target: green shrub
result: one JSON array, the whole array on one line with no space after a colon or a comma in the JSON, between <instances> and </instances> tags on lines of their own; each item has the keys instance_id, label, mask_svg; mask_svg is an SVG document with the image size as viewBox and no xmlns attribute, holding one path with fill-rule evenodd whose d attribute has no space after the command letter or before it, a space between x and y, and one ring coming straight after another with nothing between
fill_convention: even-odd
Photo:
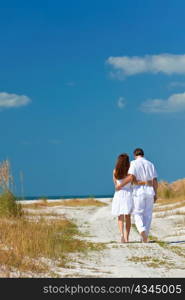
<instances>
[{"instance_id":1,"label":"green shrub","mask_svg":"<svg viewBox=\"0 0 185 300\"><path fill-rule=\"evenodd\" d=\"M4 191L3 194L0 195L0 217L20 217L23 213L21 204L18 204L16 201L16 197L8 190L6 191Z\"/></svg>"}]
</instances>

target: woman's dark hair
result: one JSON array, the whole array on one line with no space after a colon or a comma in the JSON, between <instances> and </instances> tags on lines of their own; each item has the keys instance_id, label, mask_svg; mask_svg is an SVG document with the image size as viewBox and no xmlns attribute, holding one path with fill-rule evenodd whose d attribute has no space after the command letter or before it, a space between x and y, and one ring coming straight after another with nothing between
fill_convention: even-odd
<instances>
[{"instance_id":1,"label":"woman's dark hair","mask_svg":"<svg viewBox=\"0 0 185 300\"><path fill-rule=\"evenodd\" d=\"M116 179L122 179L127 176L128 172L128 170L130 166L129 156L125 153L118 155L118 157L117 162L115 167L115 171L114 175Z\"/></svg>"},{"instance_id":2,"label":"woman's dark hair","mask_svg":"<svg viewBox=\"0 0 185 300\"><path fill-rule=\"evenodd\" d=\"M134 150L134 156L144 156L144 151L140 148L138 148Z\"/></svg>"}]
</instances>

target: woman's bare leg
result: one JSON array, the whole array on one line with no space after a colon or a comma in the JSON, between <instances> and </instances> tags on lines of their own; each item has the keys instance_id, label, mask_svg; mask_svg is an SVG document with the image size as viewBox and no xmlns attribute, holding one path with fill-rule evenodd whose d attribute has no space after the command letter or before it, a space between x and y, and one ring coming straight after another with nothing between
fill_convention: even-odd
<instances>
[{"instance_id":1,"label":"woman's bare leg","mask_svg":"<svg viewBox=\"0 0 185 300\"><path fill-rule=\"evenodd\" d=\"M128 242L129 240L129 236L131 225L131 216L129 215L125 215L126 228L124 236L125 242Z\"/></svg>"},{"instance_id":2,"label":"woman's bare leg","mask_svg":"<svg viewBox=\"0 0 185 300\"><path fill-rule=\"evenodd\" d=\"M119 217L118 215L118 225L121 236L121 242L125 242L124 237L124 215L120 215Z\"/></svg>"}]
</instances>

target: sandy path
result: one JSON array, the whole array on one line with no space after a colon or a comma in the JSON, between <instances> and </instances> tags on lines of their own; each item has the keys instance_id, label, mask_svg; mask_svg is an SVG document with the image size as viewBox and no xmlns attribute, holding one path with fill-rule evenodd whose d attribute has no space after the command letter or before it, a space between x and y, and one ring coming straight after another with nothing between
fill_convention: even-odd
<instances>
[{"instance_id":1,"label":"sandy path","mask_svg":"<svg viewBox=\"0 0 185 300\"><path fill-rule=\"evenodd\" d=\"M130 244L121 244L117 226L117 219L110 216L111 207L111 203L110 199L101 199L109 205L99 208L95 207L83 208L58 208L57 212L65 213L69 217L75 220L82 232L88 232L87 240L95 242L105 242L108 248L100 252L92 252L87 256L80 255L76 259L74 258L68 269L55 269L55 272L62 277L185 277L185 259L182 255L175 253L169 243L161 246L157 243L152 243L144 244L139 242L140 238L134 227L132 228L130 238ZM173 227L173 223L168 219L166 217L166 225L163 219L155 218L155 213L154 215L151 232L151 234L160 237L161 233L164 241L165 239L165 234L169 233L169 226ZM178 244L182 251L183 244ZM161 221L163 230L161 231L160 227Z\"/></svg>"}]
</instances>

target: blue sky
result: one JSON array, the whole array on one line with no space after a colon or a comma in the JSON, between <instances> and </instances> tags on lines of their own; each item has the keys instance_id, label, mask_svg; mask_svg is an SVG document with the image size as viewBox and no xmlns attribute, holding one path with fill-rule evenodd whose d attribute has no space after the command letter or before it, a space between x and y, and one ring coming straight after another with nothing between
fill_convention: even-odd
<instances>
[{"instance_id":1,"label":"blue sky","mask_svg":"<svg viewBox=\"0 0 185 300\"><path fill-rule=\"evenodd\" d=\"M20 194L20 185L19 174L21 170L24 175L24 189L26 195L89 195L113 193L112 172L117 156L123 152L127 152L132 160L134 147L143 147L147 158L151 159L156 165L160 179L171 181L184 177L184 159L185 136L184 131L185 109L185 36L184 1L153 1L149 0L101 1L24 1L20 0L12 1L0 1L1 16L0 21L0 118L1 134L0 161L9 157L16 183L15 192Z\"/></svg>"}]
</instances>

